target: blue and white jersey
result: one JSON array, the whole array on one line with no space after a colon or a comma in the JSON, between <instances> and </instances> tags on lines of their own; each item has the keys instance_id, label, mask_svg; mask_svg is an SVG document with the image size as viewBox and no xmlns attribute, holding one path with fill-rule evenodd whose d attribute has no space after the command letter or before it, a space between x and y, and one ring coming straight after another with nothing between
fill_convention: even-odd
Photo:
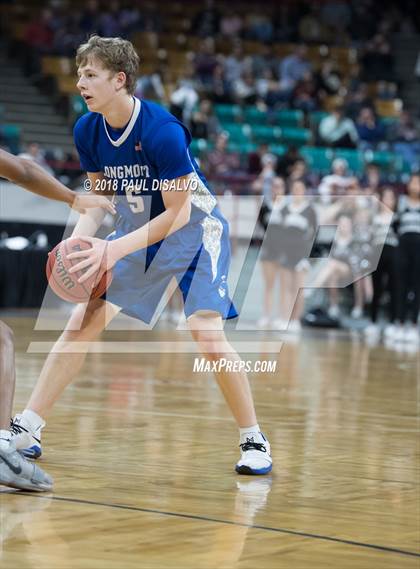
<instances>
[{"instance_id":1,"label":"blue and white jersey","mask_svg":"<svg viewBox=\"0 0 420 569\"><path fill-rule=\"evenodd\" d=\"M160 214L165 210L161 190L164 183L169 191L177 191L175 187L168 186L168 181L193 173L189 186L192 196L192 208L190 224L196 222L209 215L222 219L216 200L189 149L191 138L189 131L179 120L158 104L148 101L134 98L135 104L131 118L125 129L112 129L100 113L88 112L79 119L74 128L74 139L80 158L82 168L88 172L102 172L106 180L99 182L97 189L110 190L116 193L115 203L119 219L123 220L130 226L132 231L142 226Z\"/></svg>"}]
</instances>

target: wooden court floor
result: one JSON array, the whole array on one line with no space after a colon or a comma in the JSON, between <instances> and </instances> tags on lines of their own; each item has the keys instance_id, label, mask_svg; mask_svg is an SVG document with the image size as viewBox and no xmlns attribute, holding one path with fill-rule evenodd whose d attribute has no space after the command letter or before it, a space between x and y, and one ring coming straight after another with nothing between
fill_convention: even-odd
<instances>
[{"instance_id":1,"label":"wooden court floor","mask_svg":"<svg viewBox=\"0 0 420 569\"><path fill-rule=\"evenodd\" d=\"M287 339L279 354L263 356L277 361L277 373L251 374L260 422L270 438L275 464L272 475L256 478L237 476L233 468L238 455L236 429L210 373L192 373L194 354L176 353L146 354L92 354L77 381L63 394L44 432L42 466L56 478L52 495L32 495L0 489L0 567L6 569L173 569L290 569L412 569L420 567L419 539L418 402L417 395L418 353L399 353L380 347L368 347L355 338L305 333L298 342ZM26 352L29 342L35 335L31 318L14 318L7 321L16 331L18 383L15 408L22 408L46 356Z\"/></svg>"}]
</instances>

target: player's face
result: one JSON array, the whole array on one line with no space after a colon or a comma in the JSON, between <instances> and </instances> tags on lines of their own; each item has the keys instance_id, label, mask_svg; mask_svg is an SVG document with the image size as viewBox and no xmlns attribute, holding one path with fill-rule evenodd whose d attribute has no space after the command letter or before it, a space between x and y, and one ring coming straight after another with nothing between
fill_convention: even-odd
<instances>
[{"instance_id":1,"label":"player's face","mask_svg":"<svg viewBox=\"0 0 420 569\"><path fill-rule=\"evenodd\" d=\"M107 109L114 99L116 95L121 89L124 83L121 83L121 78L124 82L125 77L123 73L114 74L102 66L100 62L91 59L84 65L79 67L78 72L79 79L77 83L77 87L85 100L88 108L91 111L100 113Z\"/></svg>"}]
</instances>

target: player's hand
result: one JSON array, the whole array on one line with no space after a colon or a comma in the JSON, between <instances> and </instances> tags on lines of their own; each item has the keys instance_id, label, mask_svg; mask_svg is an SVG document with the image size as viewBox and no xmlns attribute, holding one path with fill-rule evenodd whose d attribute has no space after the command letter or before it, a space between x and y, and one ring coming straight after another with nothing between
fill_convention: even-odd
<instances>
[{"instance_id":1,"label":"player's hand","mask_svg":"<svg viewBox=\"0 0 420 569\"><path fill-rule=\"evenodd\" d=\"M86 209L99 207L104 209L110 213L115 214L116 212L114 204L105 196L91 195L76 194L71 208L82 214L86 213Z\"/></svg>"},{"instance_id":2,"label":"player's hand","mask_svg":"<svg viewBox=\"0 0 420 569\"><path fill-rule=\"evenodd\" d=\"M71 274L84 269L87 269L82 276L78 279L78 283L83 283L92 276L96 274L98 275L97 280L100 280L104 272L110 269L114 266L118 259L114 254L114 250L109 242L104 240L92 237L85 237L81 236L78 238L92 245L90 249L83 250L71 253L67 255L67 259L81 259L80 262L73 266L69 271Z\"/></svg>"}]
</instances>

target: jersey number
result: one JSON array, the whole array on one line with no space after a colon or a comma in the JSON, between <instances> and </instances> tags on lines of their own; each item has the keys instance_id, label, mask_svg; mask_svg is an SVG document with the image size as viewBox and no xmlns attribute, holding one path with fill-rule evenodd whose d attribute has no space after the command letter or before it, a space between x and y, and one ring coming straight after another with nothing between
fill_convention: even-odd
<instances>
[{"instance_id":1,"label":"jersey number","mask_svg":"<svg viewBox=\"0 0 420 569\"><path fill-rule=\"evenodd\" d=\"M144 201L142 197L141 196L134 193L134 188L127 188L126 191L127 200L130 205L130 208L133 213L140 213L144 211Z\"/></svg>"}]
</instances>

